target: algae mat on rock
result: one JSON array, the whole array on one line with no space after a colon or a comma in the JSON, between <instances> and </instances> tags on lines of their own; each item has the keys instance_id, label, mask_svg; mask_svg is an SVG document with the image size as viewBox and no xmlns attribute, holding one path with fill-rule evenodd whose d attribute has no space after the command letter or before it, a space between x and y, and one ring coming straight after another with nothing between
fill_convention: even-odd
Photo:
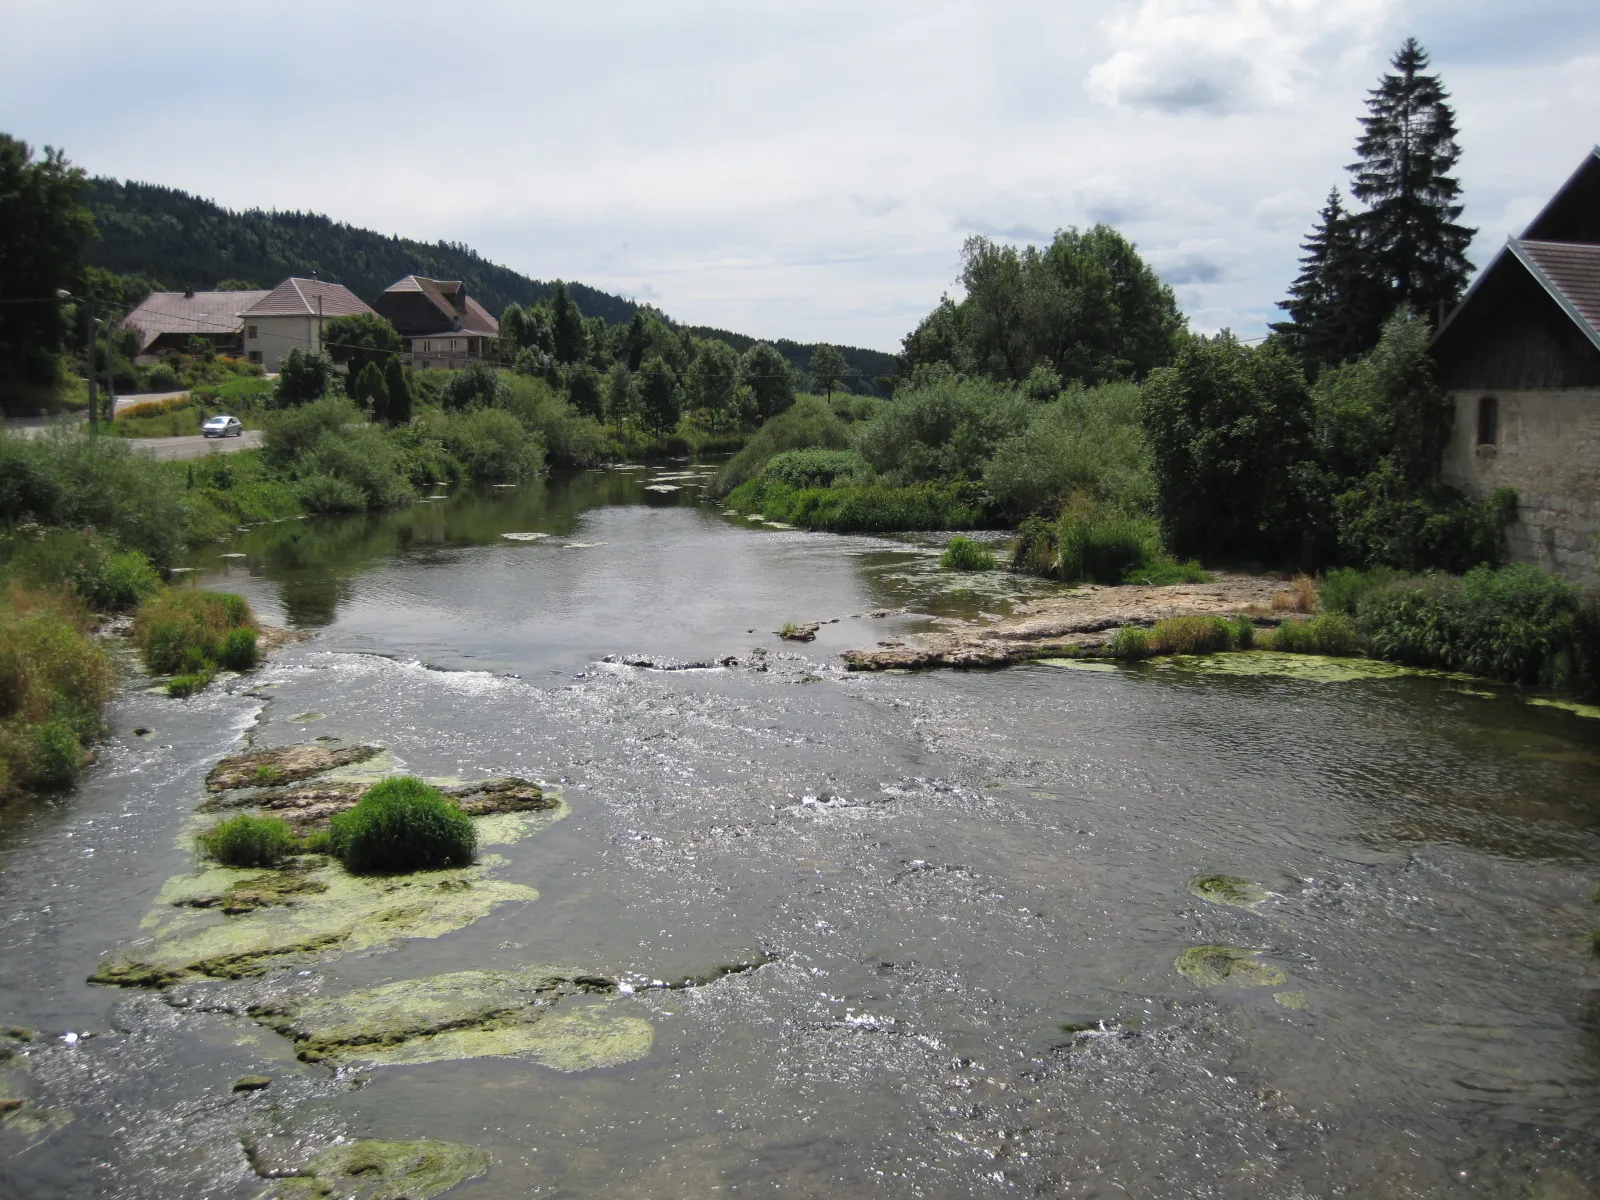
<instances>
[{"instance_id":1,"label":"algae mat on rock","mask_svg":"<svg viewBox=\"0 0 1600 1200\"><path fill-rule=\"evenodd\" d=\"M1209 902L1247 909L1251 909L1270 897L1269 892L1256 883L1239 877L1213 874L1198 877L1190 882L1190 890L1196 896Z\"/></svg>"},{"instance_id":2,"label":"algae mat on rock","mask_svg":"<svg viewBox=\"0 0 1600 1200\"><path fill-rule=\"evenodd\" d=\"M1265 651L1237 651L1205 655L1185 655L1156 660L1152 664L1158 669L1174 669L1197 673L1242 676L1275 676L1310 682L1339 683L1410 676L1441 678L1468 678L1422 668L1416 668L1367 658L1347 658Z\"/></svg>"},{"instance_id":3,"label":"algae mat on rock","mask_svg":"<svg viewBox=\"0 0 1600 1200\"><path fill-rule=\"evenodd\" d=\"M514 1057L569 1072L619 1065L649 1055L654 1033L647 1020L617 1012L611 1002L562 1004L566 998L611 994L617 989L611 980L565 968L539 966L517 971L466 971L420 980L404 981L295 1006L279 1014L258 1013L258 1019L293 1040L298 1056L305 1061L381 1065L409 1065L465 1058Z\"/></svg>"},{"instance_id":4,"label":"algae mat on rock","mask_svg":"<svg viewBox=\"0 0 1600 1200\"><path fill-rule=\"evenodd\" d=\"M1191 947L1180 954L1174 964L1179 972L1205 987L1232 986L1247 988L1282 985L1288 981L1282 969L1255 961L1259 952L1226 946L1206 945Z\"/></svg>"},{"instance_id":5,"label":"algae mat on rock","mask_svg":"<svg viewBox=\"0 0 1600 1200\"><path fill-rule=\"evenodd\" d=\"M469 1179L485 1174L491 1165L488 1155L480 1149L449 1143L429 1141L399 1142L371 1140L357 1140L330 1147L292 1177L279 1180L262 1194L260 1200L317 1200L333 1196L345 1200L428 1200Z\"/></svg>"}]
</instances>

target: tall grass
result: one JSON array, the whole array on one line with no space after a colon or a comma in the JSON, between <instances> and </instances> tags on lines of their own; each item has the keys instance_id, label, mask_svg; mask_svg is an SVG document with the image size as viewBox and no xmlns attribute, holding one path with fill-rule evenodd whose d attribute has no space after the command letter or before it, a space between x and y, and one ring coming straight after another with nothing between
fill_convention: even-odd
<instances>
[{"instance_id":1,"label":"tall grass","mask_svg":"<svg viewBox=\"0 0 1600 1200\"><path fill-rule=\"evenodd\" d=\"M238 868L273 867L300 849L300 843L285 820L240 813L195 836L196 847L204 855L226 866Z\"/></svg>"},{"instance_id":2,"label":"tall grass","mask_svg":"<svg viewBox=\"0 0 1600 1200\"><path fill-rule=\"evenodd\" d=\"M330 849L353 874L388 874L471 864L477 852L477 833L471 820L458 805L418 778L401 776L385 779L367 791L354 808L334 815L330 822Z\"/></svg>"},{"instance_id":3,"label":"tall grass","mask_svg":"<svg viewBox=\"0 0 1600 1200\"><path fill-rule=\"evenodd\" d=\"M192 675L215 671L220 665L242 670L255 662L256 619L247 602L237 595L191 589L166 588L149 597L137 610L131 636L151 672Z\"/></svg>"}]
</instances>

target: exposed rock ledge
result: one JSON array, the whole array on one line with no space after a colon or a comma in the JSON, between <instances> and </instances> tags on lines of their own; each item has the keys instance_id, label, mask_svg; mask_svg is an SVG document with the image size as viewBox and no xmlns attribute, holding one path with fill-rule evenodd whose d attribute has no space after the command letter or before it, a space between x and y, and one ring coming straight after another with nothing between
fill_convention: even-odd
<instances>
[{"instance_id":1,"label":"exposed rock ledge","mask_svg":"<svg viewBox=\"0 0 1600 1200\"><path fill-rule=\"evenodd\" d=\"M1221 575L1210 583L1156 587L1138 585L1108 586L1088 585L1065 595L1046 598L1018 606L1014 615L988 625L973 624L919 636L911 642L843 652L842 657L851 671L905 669L994 667L1104 645L1118 628L1131 625L1148 626L1166 618L1189 615L1233 615L1246 612L1264 623L1276 624L1280 617L1272 614L1272 600L1285 586L1280 580L1247 575Z\"/></svg>"}]
</instances>

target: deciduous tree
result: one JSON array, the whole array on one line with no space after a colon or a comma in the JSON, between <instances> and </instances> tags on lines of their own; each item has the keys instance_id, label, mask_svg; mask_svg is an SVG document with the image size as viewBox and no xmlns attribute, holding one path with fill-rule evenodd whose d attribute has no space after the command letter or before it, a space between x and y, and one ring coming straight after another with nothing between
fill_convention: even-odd
<instances>
[{"instance_id":1,"label":"deciduous tree","mask_svg":"<svg viewBox=\"0 0 1600 1200\"><path fill-rule=\"evenodd\" d=\"M813 390L823 390L831 401L831 395L849 371L849 365L840 351L830 344L820 344L813 352L808 368Z\"/></svg>"}]
</instances>

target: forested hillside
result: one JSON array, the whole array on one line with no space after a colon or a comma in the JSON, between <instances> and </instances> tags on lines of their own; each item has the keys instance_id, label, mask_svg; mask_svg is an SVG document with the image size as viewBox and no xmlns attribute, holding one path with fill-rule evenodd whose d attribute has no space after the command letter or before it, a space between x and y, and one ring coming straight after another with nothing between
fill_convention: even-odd
<instances>
[{"instance_id":1,"label":"forested hillside","mask_svg":"<svg viewBox=\"0 0 1600 1200\"><path fill-rule=\"evenodd\" d=\"M427 243L380 234L307 212L236 212L171 187L96 177L87 184L84 197L100 231L85 255L90 264L170 289L211 289L223 281L270 289L292 274L341 282L369 303L386 287L408 274L464 281L469 293L497 316L511 303L527 306L553 296L557 282L537 280L486 260L466 245L445 242ZM567 292L585 317L601 317L608 325L627 324L641 307L634 302L579 283L567 282ZM897 369L893 354L841 346L854 383L869 386ZM775 347L797 370L806 370L816 347L780 339ZM696 336L718 338L743 353L759 339L726 331L695 328Z\"/></svg>"}]
</instances>

